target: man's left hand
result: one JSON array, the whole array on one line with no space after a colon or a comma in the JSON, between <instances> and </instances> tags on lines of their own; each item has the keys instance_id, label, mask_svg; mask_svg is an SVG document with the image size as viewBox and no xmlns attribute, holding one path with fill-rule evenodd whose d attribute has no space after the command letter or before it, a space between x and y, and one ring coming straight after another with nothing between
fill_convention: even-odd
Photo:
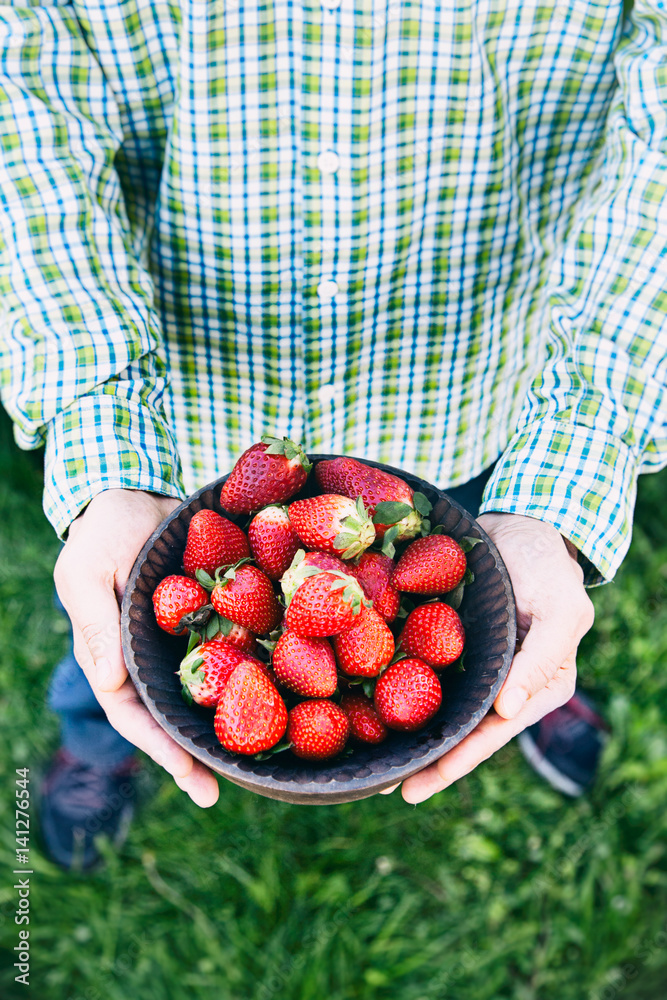
<instances>
[{"instance_id":1,"label":"man's left hand","mask_svg":"<svg viewBox=\"0 0 667 1000\"><path fill-rule=\"evenodd\" d=\"M513 586L517 610L518 646L510 671L491 711L471 734L438 761L403 782L402 795L409 804L423 801L470 772L527 727L568 701L574 692L576 677L576 655L579 642L593 624L594 610L583 584L583 572L576 559L576 549L549 524L532 518L511 514L484 514L478 520L496 545L507 567Z\"/></svg>"}]
</instances>

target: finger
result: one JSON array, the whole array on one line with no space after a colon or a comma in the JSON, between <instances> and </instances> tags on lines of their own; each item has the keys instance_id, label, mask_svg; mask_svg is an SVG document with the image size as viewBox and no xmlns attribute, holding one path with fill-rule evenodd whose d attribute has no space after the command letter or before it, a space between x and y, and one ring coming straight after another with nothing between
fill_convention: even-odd
<instances>
[{"instance_id":1,"label":"finger","mask_svg":"<svg viewBox=\"0 0 667 1000\"><path fill-rule=\"evenodd\" d=\"M569 657L574 655L580 639L592 625L588 605L593 606L583 591L576 603L569 602L557 614L551 606L543 619L534 615L529 631L513 660L510 672L494 704L497 713L507 720L518 716L530 698L545 687Z\"/></svg>"},{"instance_id":2,"label":"finger","mask_svg":"<svg viewBox=\"0 0 667 1000\"><path fill-rule=\"evenodd\" d=\"M72 622L77 660L86 671L92 688L102 691L116 691L125 682L127 674L122 654L120 631L120 611L111 581L88 579L73 587L69 578L59 594ZM86 650L90 661L86 669L82 660Z\"/></svg>"},{"instance_id":3,"label":"finger","mask_svg":"<svg viewBox=\"0 0 667 1000\"><path fill-rule=\"evenodd\" d=\"M546 687L534 695L519 715L508 721L494 712L487 715L471 734L434 764L403 782L402 795L406 802L416 804L441 791L463 776L469 773L527 727L532 725L544 716L567 702L574 692L576 677L575 654L566 660Z\"/></svg>"},{"instance_id":4,"label":"finger","mask_svg":"<svg viewBox=\"0 0 667 1000\"><path fill-rule=\"evenodd\" d=\"M142 703L130 679L117 691L95 690L95 696L113 728L139 749L143 751L168 772L197 805L208 807L216 803L219 793L218 784L213 774L181 747L161 728ZM83 669L93 663L84 644Z\"/></svg>"},{"instance_id":5,"label":"finger","mask_svg":"<svg viewBox=\"0 0 667 1000\"><path fill-rule=\"evenodd\" d=\"M379 794L388 795L395 791L399 786L400 782L380 791Z\"/></svg>"},{"instance_id":6,"label":"finger","mask_svg":"<svg viewBox=\"0 0 667 1000\"><path fill-rule=\"evenodd\" d=\"M195 804L203 808L209 808L217 802L219 795L218 783L214 775L203 765L197 761L193 761L193 766L191 771L184 779L175 775L174 779L179 788L187 793Z\"/></svg>"},{"instance_id":7,"label":"finger","mask_svg":"<svg viewBox=\"0 0 667 1000\"><path fill-rule=\"evenodd\" d=\"M101 657L95 662L92 657L89 649L79 629L72 625L73 650L74 656L87 678L96 696L103 692L110 692L121 687L127 677L127 672L123 662L123 670L122 681L114 669L109 658Z\"/></svg>"},{"instance_id":8,"label":"finger","mask_svg":"<svg viewBox=\"0 0 667 1000\"><path fill-rule=\"evenodd\" d=\"M129 677L121 688L114 692L95 692L98 701L113 728L150 757L173 776L183 778L187 777L193 769L193 757L174 741L158 724L140 700Z\"/></svg>"}]
</instances>

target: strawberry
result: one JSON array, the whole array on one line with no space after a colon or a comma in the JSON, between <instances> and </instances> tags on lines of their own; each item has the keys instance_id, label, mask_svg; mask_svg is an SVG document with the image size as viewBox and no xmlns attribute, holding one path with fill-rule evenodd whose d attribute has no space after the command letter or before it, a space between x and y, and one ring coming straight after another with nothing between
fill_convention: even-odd
<instances>
[{"instance_id":1,"label":"strawberry","mask_svg":"<svg viewBox=\"0 0 667 1000\"><path fill-rule=\"evenodd\" d=\"M351 626L366 600L357 581L349 575L332 571L319 571L313 566L314 575L308 577L296 590L285 612L284 626L305 638L320 638L334 635Z\"/></svg>"},{"instance_id":2,"label":"strawberry","mask_svg":"<svg viewBox=\"0 0 667 1000\"><path fill-rule=\"evenodd\" d=\"M366 596L371 600L376 611L389 623L395 619L400 607L400 595L391 582L391 576L396 563L388 556L377 552L364 552L361 556L357 565L351 565L347 571L359 581Z\"/></svg>"},{"instance_id":3,"label":"strawberry","mask_svg":"<svg viewBox=\"0 0 667 1000\"><path fill-rule=\"evenodd\" d=\"M258 566L273 581L278 581L289 568L300 545L300 541L294 530L284 507L277 505L272 505L265 508L255 515L248 529L248 535L253 556Z\"/></svg>"},{"instance_id":4,"label":"strawberry","mask_svg":"<svg viewBox=\"0 0 667 1000\"><path fill-rule=\"evenodd\" d=\"M399 590L426 595L437 595L445 593L455 588L463 578L466 572L466 559L464 551L454 539L446 535L436 534L412 541L400 558L392 575L391 584Z\"/></svg>"},{"instance_id":5,"label":"strawberry","mask_svg":"<svg viewBox=\"0 0 667 1000\"><path fill-rule=\"evenodd\" d=\"M363 695L357 695L345 694L341 701L341 708L348 717L350 724L350 735L365 743L376 744L383 742L387 735L387 729L378 714L372 702Z\"/></svg>"},{"instance_id":6,"label":"strawberry","mask_svg":"<svg viewBox=\"0 0 667 1000\"><path fill-rule=\"evenodd\" d=\"M462 653L465 640L465 633L459 616L453 608L443 602L433 602L418 606L409 615L405 623L401 638L402 649L410 656L417 657L435 669L441 668L454 662Z\"/></svg>"},{"instance_id":7,"label":"strawberry","mask_svg":"<svg viewBox=\"0 0 667 1000\"><path fill-rule=\"evenodd\" d=\"M257 647L254 634L248 629L242 626L227 620L224 629L222 628L212 636L213 640L223 639L229 644L244 653L254 653Z\"/></svg>"},{"instance_id":8,"label":"strawberry","mask_svg":"<svg viewBox=\"0 0 667 1000\"><path fill-rule=\"evenodd\" d=\"M406 658L398 661L387 668L377 681L374 694L374 704L380 718L385 725L392 729L403 731L413 731L421 728L434 716L441 704L442 693L438 677L426 663L416 658Z\"/></svg>"},{"instance_id":9,"label":"strawberry","mask_svg":"<svg viewBox=\"0 0 667 1000\"><path fill-rule=\"evenodd\" d=\"M328 493L340 494L355 500L360 497L374 519L378 539L382 538L389 527L395 524L399 528L393 538L399 541L412 538L420 532L422 524L422 515L415 509L414 492L405 481L394 475L349 457L341 457L331 460L320 461L315 468L315 477L322 488Z\"/></svg>"},{"instance_id":10,"label":"strawberry","mask_svg":"<svg viewBox=\"0 0 667 1000\"><path fill-rule=\"evenodd\" d=\"M335 556L322 552L306 552L301 548L296 554L291 565L280 580L282 591L288 604L299 585L309 576L313 575L311 571L312 567L322 570L332 570L349 573L352 567L344 563Z\"/></svg>"},{"instance_id":11,"label":"strawberry","mask_svg":"<svg viewBox=\"0 0 667 1000\"><path fill-rule=\"evenodd\" d=\"M197 704L207 707L215 707L232 672L242 661L255 662L266 672L266 668L260 661L248 656L224 640L213 640L201 644L188 653L181 663L179 673L183 686Z\"/></svg>"},{"instance_id":12,"label":"strawberry","mask_svg":"<svg viewBox=\"0 0 667 1000\"><path fill-rule=\"evenodd\" d=\"M320 760L330 758L341 752L345 745L350 731L350 725L347 715L334 703L326 699L303 701L290 710L287 728L287 738L292 745L291 749L296 756L308 760Z\"/></svg>"},{"instance_id":13,"label":"strawberry","mask_svg":"<svg viewBox=\"0 0 667 1000\"><path fill-rule=\"evenodd\" d=\"M217 738L225 749L242 754L253 754L270 749L278 743L285 731L287 724L287 709L279 693L260 665L245 658L232 672L224 688L215 713L214 726Z\"/></svg>"},{"instance_id":14,"label":"strawberry","mask_svg":"<svg viewBox=\"0 0 667 1000\"><path fill-rule=\"evenodd\" d=\"M328 641L323 638L305 638L286 630L278 640L273 652L272 665L278 682L287 689L301 696L312 698L326 698L333 694L337 685L337 672L335 656Z\"/></svg>"},{"instance_id":15,"label":"strawberry","mask_svg":"<svg viewBox=\"0 0 667 1000\"><path fill-rule=\"evenodd\" d=\"M358 555L371 545L375 538L375 529L360 499L356 502L349 498L334 494L323 494L295 502L289 505L288 513L292 526L303 543L308 547L321 550L345 559L351 559Z\"/></svg>"},{"instance_id":16,"label":"strawberry","mask_svg":"<svg viewBox=\"0 0 667 1000\"><path fill-rule=\"evenodd\" d=\"M242 529L232 522L211 510L206 509L198 512L192 517L188 530L185 552L183 558L184 571L187 576L196 577L197 570L203 570L212 577L217 568L235 563L250 555L248 540Z\"/></svg>"},{"instance_id":17,"label":"strawberry","mask_svg":"<svg viewBox=\"0 0 667 1000\"><path fill-rule=\"evenodd\" d=\"M248 514L270 504L283 502L292 496L304 486L312 466L302 448L287 438L280 439L265 435L260 443L254 444L241 455L222 487L219 503L232 514Z\"/></svg>"},{"instance_id":18,"label":"strawberry","mask_svg":"<svg viewBox=\"0 0 667 1000\"><path fill-rule=\"evenodd\" d=\"M163 579L156 588L153 595L153 605L157 623L163 630L175 636L185 631L185 624L180 624L183 617L194 613L209 603L209 596L205 589L196 581L188 577L179 575L170 575Z\"/></svg>"},{"instance_id":19,"label":"strawberry","mask_svg":"<svg viewBox=\"0 0 667 1000\"><path fill-rule=\"evenodd\" d=\"M218 613L234 622L260 634L269 633L278 625L281 617L281 608L276 597L270 580L261 570L252 565L244 564L231 568L219 578L211 594L211 602Z\"/></svg>"},{"instance_id":20,"label":"strawberry","mask_svg":"<svg viewBox=\"0 0 667 1000\"><path fill-rule=\"evenodd\" d=\"M338 665L345 674L352 676L370 677L377 676L392 659L395 649L393 636L384 620L373 607L362 609L352 626L332 639Z\"/></svg>"}]
</instances>

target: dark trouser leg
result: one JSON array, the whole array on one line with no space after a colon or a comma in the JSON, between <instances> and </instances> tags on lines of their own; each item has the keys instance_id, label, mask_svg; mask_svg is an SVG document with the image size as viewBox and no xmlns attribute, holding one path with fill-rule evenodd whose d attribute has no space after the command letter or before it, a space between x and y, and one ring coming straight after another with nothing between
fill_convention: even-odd
<instances>
[{"instance_id":1,"label":"dark trouser leg","mask_svg":"<svg viewBox=\"0 0 667 1000\"><path fill-rule=\"evenodd\" d=\"M481 503L483 491L490 476L493 470L493 465L476 477L466 483L456 487L450 488L444 488L444 492L476 518Z\"/></svg>"}]
</instances>

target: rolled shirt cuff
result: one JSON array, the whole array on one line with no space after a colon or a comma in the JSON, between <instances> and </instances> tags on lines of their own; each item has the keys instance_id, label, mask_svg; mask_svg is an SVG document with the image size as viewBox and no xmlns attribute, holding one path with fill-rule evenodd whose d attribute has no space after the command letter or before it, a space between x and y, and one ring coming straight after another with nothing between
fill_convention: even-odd
<instances>
[{"instance_id":1,"label":"rolled shirt cuff","mask_svg":"<svg viewBox=\"0 0 667 1000\"><path fill-rule=\"evenodd\" d=\"M530 425L516 434L499 460L485 489L480 513L503 512L523 515L549 522L581 552L586 585L593 586L612 580L630 545L638 469L637 454L621 441L603 431L564 421L553 420Z\"/></svg>"},{"instance_id":2,"label":"rolled shirt cuff","mask_svg":"<svg viewBox=\"0 0 667 1000\"><path fill-rule=\"evenodd\" d=\"M146 403L103 393L83 396L57 415L49 424L45 457L44 511L59 537L64 538L71 523L97 494L112 488L148 491L182 499L185 495L176 445L162 414Z\"/></svg>"}]
</instances>

